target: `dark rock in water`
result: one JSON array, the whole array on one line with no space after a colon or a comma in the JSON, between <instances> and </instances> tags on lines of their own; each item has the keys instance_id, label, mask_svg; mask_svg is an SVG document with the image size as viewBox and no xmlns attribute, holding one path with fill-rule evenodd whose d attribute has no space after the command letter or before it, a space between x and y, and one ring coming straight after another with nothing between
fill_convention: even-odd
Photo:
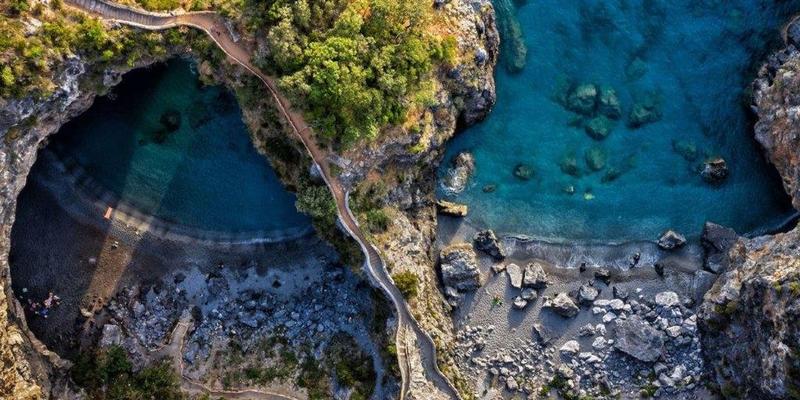
<instances>
[{"instance_id":1,"label":"dark rock in water","mask_svg":"<svg viewBox=\"0 0 800 400\"><path fill-rule=\"evenodd\" d=\"M567 194L572 195L576 192L575 186L573 185L567 185L562 188L563 192Z\"/></svg>"},{"instance_id":2,"label":"dark rock in water","mask_svg":"<svg viewBox=\"0 0 800 400\"><path fill-rule=\"evenodd\" d=\"M524 271L523 286L532 288L537 289L544 289L548 284L547 276L541 263L537 262L532 262L527 265Z\"/></svg>"},{"instance_id":3,"label":"dark rock in water","mask_svg":"<svg viewBox=\"0 0 800 400\"><path fill-rule=\"evenodd\" d=\"M576 316L580 310L574 300L565 293L562 292L557 294L554 298L547 299L543 305L546 308L550 308L559 315L566 318L571 318Z\"/></svg>"},{"instance_id":4,"label":"dark rock in water","mask_svg":"<svg viewBox=\"0 0 800 400\"><path fill-rule=\"evenodd\" d=\"M622 171L619 169L614 167L610 167L603 175L601 179L602 184L603 183L608 183L613 181L617 179L622 175Z\"/></svg>"},{"instance_id":5,"label":"dark rock in water","mask_svg":"<svg viewBox=\"0 0 800 400\"><path fill-rule=\"evenodd\" d=\"M736 243L739 237L734 230L711 222L706 222L702 233L701 242L706 251L704 267L710 271L719 274L727 269L730 262L728 252L732 246Z\"/></svg>"},{"instance_id":6,"label":"dark rock in water","mask_svg":"<svg viewBox=\"0 0 800 400\"><path fill-rule=\"evenodd\" d=\"M658 122L662 116L659 105L654 96L649 96L642 101L635 104L634 105L629 115L628 122L628 126L632 128L637 128L649 123Z\"/></svg>"},{"instance_id":7,"label":"dark rock in water","mask_svg":"<svg viewBox=\"0 0 800 400\"><path fill-rule=\"evenodd\" d=\"M529 165L525 164L517 164L515 167L513 172L514 176L522 180L529 180L533 174L533 170Z\"/></svg>"},{"instance_id":8,"label":"dark rock in water","mask_svg":"<svg viewBox=\"0 0 800 400\"><path fill-rule=\"evenodd\" d=\"M594 274L594 277L599 280L607 284L610 282L611 278L611 274L609 269L607 268L601 268L597 270L596 270Z\"/></svg>"},{"instance_id":9,"label":"dark rock in water","mask_svg":"<svg viewBox=\"0 0 800 400\"><path fill-rule=\"evenodd\" d=\"M578 113L585 115L590 115L594 113L596 106L598 93L597 88L594 84L580 84L569 94L567 101L567 108Z\"/></svg>"},{"instance_id":10,"label":"dark rock in water","mask_svg":"<svg viewBox=\"0 0 800 400\"><path fill-rule=\"evenodd\" d=\"M470 178L475 170L475 163L473 155L468 152L461 152L453 159L452 166L447 172L442 184L445 190L452 193L460 193L465 189Z\"/></svg>"},{"instance_id":11,"label":"dark rock in water","mask_svg":"<svg viewBox=\"0 0 800 400\"><path fill-rule=\"evenodd\" d=\"M727 177L729 173L727 163L722 157L715 157L705 161L701 173L702 178L707 182L713 184L718 184L724 181Z\"/></svg>"},{"instance_id":12,"label":"dark rock in water","mask_svg":"<svg viewBox=\"0 0 800 400\"><path fill-rule=\"evenodd\" d=\"M496 191L496 184L486 184L482 189L483 192L486 193L492 193Z\"/></svg>"},{"instance_id":13,"label":"dark rock in water","mask_svg":"<svg viewBox=\"0 0 800 400\"><path fill-rule=\"evenodd\" d=\"M581 175L578 165L577 159L574 154L568 154L561 160L560 165L561 171L569 175L577 177Z\"/></svg>"},{"instance_id":14,"label":"dark rock in water","mask_svg":"<svg viewBox=\"0 0 800 400\"><path fill-rule=\"evenodd\" d=\"M682 246L686 243L686 238L682 235L672 230L668 230L662 234L657 243L660 248L666 250L672 250L678 248Z\"/></svg>"},{"instance_id":15,"label":"dark rock in water","mask_svg":"<svg viewBox=\"0 0 800 400\"><path fill-rule=\"evenodd\" d=\"M585 126L585 130L588 135L594 139L599 140L605 139L609 134L612 128L614 123L606 117L601 115L593 118L588 121Z\"/></svg>"},{"instance_id":16,"label":"dark rock in water","mask_svg":"<svg viewBox=\"0 0 800 400\"><path fill-rule=\"evenodd\" d=\"M607 156L606 152L603 148L599 147L592 147L586 151L585 156L585 160L587 165L591 170L595 171L599 171L603 169L606 165Z\"/></svg>"},{"instance_id":17,"label":"dark rock in water","mask_svg":"<svg viewBox=\"0 0 800 400\"><path fill-rule=\"evenodd\" d=\"M659 331L651 326L637 315L633 315L626 319L617 319L616 326L616 339L614 345L616 349L632 357L645 362L656 362L663 352L664 340L664 335Z\"/></svg>"},{"instance_id":18,"label":"dark rock in water","mask_svg":"<svg viewBox=\"0 0 800 400\"><path fill-rule=\"evenodd\" d=\"M468 211L468 206L463 204L456 203L443 200L436 201L437 209L441 214L458 217L463 217L467 215Z\"/></svg>"},{"instance_id":19,"label":"dark rock in water","mask_svg":"<svg viewBox=\"0 0 800 400\"><path fill-rule=\"evenodd\" d=\"M620 103L615 90L611 88L604 88L600 90L598 112L605 116L612 119L619 119L622 115L622 111Z\"/></svg>"},{"instance_id":20,"label":"dark rock in water","mask_svg":"<svg viewBox=\"0 0 800 400\"><path fill-rule=\"evenodd\" d=\"M493 230L483 230L475 234L474 239L476 249L484 252L492 257L496 260L501 260L505 258L505 251L495 234Z\"/></svg>"},{"instance_id":21,"label":"dark rock in water","mask_svg":"<svg viewBox=\"0 0 800 400\"><path fill-rule=\"evenodd\" d=\"M168 132L173 132L179 129L181 125L181 116L180 112L176 110L171 109L166 111L162 114L160 118L160 122Z\"/></svg>"},{"instance_id":22,"label":"dark rock in water","mask_svg":"<svg viewBox=\"0 0 800 400\"><path fill-rule=\"evenodd\" d=\"M441 250L440 256L441 262L440 267L442 278L444 285L454 288L460 291L471 290L477 289L480 285L480 272L478 269L475 254L470 245L465 243L451 245Z\"/></svg>"},{"instance_id":23,"label":"dark rock in water","mask_svg":"<svg viewBox=\"0 0 800 400\"><path fill-rule=\"evenodd\" d=\"M696 146L694 142L689 141L685 140L673 140L672 144L673 150L687 161L691 162L696 160L698 156L698 151Z\"/></svg>"},{"instance_id":24,"label":"dark rock in water","mask_svg":"<svg viewBox=\"0 0 800 400\"><path fill-rule=\"evenodd\" d=\"M644 76L647 72L647 66L645 62L640 58L636 57L629 63L625 70L625 74L628 81L634 81L639 79Z\"/></svg>"},{"instance_id":25,"label":"dark rock in water","mask_svg":"<svg viewBox=\"0 0 800 400\"><path fill-rule=\"evenodd\" d=\"M497 24L503 39L501 52L506 69L511 73L518 73L525 67L527 56L527 48L521 26L516 16L516 12L512 3L508 0L502 0L494 3L495 12L497 16Z\"/></svg>"}]
</instances>

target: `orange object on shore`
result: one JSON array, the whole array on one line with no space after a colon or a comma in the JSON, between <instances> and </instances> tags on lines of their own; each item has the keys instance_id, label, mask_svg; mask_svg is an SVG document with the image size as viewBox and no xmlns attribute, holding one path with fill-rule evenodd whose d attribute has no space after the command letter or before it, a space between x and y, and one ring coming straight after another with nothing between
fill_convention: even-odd
<instances>
[{"instance_id":1,"label":"orange object on shore","mask_svg":"<svg viewBox=\"0 0 800 400\"><path fill-rule=\"evenodd\" d=\"M108 207L104 215L105 220L106 219L110 219L112 215L113 209L112 207Z\"/></svg>"}]
</instances>

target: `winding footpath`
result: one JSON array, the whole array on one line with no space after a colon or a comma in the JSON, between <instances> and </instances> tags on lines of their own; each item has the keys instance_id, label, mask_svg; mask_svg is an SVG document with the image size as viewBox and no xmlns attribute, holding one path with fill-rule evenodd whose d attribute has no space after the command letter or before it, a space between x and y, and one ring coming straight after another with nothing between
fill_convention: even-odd
<instances>
[{"instance_id":1,"label":"winding footpath","mask_svg":"<svg viewBox=\"0 0 800 400\"><path fill-rule=\"evenodd\" d=\"M359 244L366 258L364 267L373 285L380 288L391 300L396 310L397 323L396 346L402 381L399 399L404 400L410 389L412 370L412 352L418 352L425 377L433 383L440 392L452 399L460 399L457 390L438 368L436 350L433 340L419 325L411 314L409 307L398 289L394 284L378 252L366 239L349 207L349 193L344 190L336 177L332 174L326 153L319 148L312 135L311 128L298 111L292 109L289 101L278 90L274 80L252 64L250 50L229 31L222 17L213 12L197 12L173 14L152 13L115 4L101 0L65 0L68 4L111 21L150 30L158 30L181 26L190 26L204 31L230 58L262 81L274 99L278 109L302 143L320 171L336 202L338 217L342 225ZM429 398L431 394L417 393L418 398Z\"/></svg>"}]
</instances>

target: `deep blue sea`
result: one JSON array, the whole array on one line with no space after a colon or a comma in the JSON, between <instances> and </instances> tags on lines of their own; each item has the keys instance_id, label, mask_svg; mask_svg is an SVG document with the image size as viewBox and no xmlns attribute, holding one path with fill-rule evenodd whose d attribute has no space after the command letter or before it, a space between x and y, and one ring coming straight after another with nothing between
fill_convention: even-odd
<instances>
[{"instance_id":1,"label":"deep blue sea","mask_svg":"<svg viewBox=\"0 0 800 400\"><path fill-rule=\"evenodd\" d=\"M779 29L800 6L799 1L715 0L595 0L573 1L543 0L495 2L502 28L510 16L517 18L528 50L526 66L519 72L510 72L509 30L503 30L503 50L496 74L498 101L487 120L464 131L449 143L440 176L460 150L474 153L477 170L466 190L456 196L440 190L439 196L470 205L469 223L509 233L522 233L542 238L608 241L656 238L664 229L673 228L692 236L699 234L706 219L746 232L774 224L788 215L790 207L774 168L766 163L753 136L753 118L748 109L748 86L766 55L780 44ZM595 139L586 133L587 119L565 108L564 95L585 82L616 91L622 114L605 139ZM721 156L728 162L729 176L719 185L706 184L698 172L704 160L714 156ZM647 104L660 114L660 120L635 128L628 127L629 115L635 104ZM605 165L599 172L589 169L585 154L591 149L605 155ZM529 165L534 174L526 181L513 176L514 167L520 164ZM573 159L572 176L561 167ZM495 192L484 192L486 185L495 185Z\"/></svg>"},{"instance_id":2,"label":"deep blue sea","mask_svg":"<svg viewBox=\"0 0 800 400\"><path fill-rule=\"evenodd\" d=\"M310 225L309 219L297 212L294 205L295 196L285 190L267 160L256 152L251 142L235 98L223 88L202 86L188 61L173 60L144 70L136 70L125 75L121 84L114 89L111 96L99 98L89 110L63 127L51 142L57 153L78 163L100 184L143 212L180 224L212 231L235 232L269 231Z\"/></svg>"}]
</instances>

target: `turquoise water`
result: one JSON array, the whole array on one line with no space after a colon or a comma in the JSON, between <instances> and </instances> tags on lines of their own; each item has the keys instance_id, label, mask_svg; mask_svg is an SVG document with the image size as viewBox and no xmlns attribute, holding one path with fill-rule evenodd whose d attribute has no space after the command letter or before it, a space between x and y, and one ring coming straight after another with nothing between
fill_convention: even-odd
<instances>
[{"instance_id":1,"label":"turquoise water","mask_svg":"<svg viewBox=\"0 0 800 400\"><path fill-rule=\"evenodd\" d=\"M66 125L53 139L52 146L58 154L78 163L98 183L144 213L187 226L215 231L232 232L269 231L308 226L309 219L294 208L295 196L285 190L265 158L258 154L252 145L237 104L232 95L220 87L204 87L193 72L191 63L181 60L173 60L145 70L136 70L125 75L121 84L113 90L113 96L99 98L88 111Z\"/></svg>"},{"instance_id":2,"label":"turquoise water","mask_svg":"<svg viewBox=\"0 0 800 400\"><path fill-rule=\"evenodd\" d=\"M652 239L668 227L693 235L699 234L703 221L712 220L745 232L771 225L786 217L791 210L774 168L766 164L752 134L752 117L748 111L747 90L760 62L779 42L779 28L794 11L800 10L800 2L655 0L575 1L544 0L510 3L494 2L501 19L505 10L518 18L528 50L527 62L522 72L510 73L509 35L503 32L504 51L496 73L498 102L486 121L459 134L449 145L439 175L443 175L458 152L468 150L475 155L476 171L466 191L455 195L440 189L439 196L470 205L469 222L507 232L523 233L539 237L596 240ZM588 136L578 113L568 111L562 97L582 82L615 89L623 114L604 140ZM719 185L706 184L698 172L705 158L719 155L727 161L730 175ZM660 115L660 120L635 128L628 127L629 113L635 104L648 101ZM587 166L584 154L593 147L606 154L606 167L596 173ZM529 165L534 173L527 182L512 175L517 164ZM562 161L573 156L578 171L571 175L562 171ZM484 192L489 185L495 185L494 192Z\"/></svg>"}]
</instances>

